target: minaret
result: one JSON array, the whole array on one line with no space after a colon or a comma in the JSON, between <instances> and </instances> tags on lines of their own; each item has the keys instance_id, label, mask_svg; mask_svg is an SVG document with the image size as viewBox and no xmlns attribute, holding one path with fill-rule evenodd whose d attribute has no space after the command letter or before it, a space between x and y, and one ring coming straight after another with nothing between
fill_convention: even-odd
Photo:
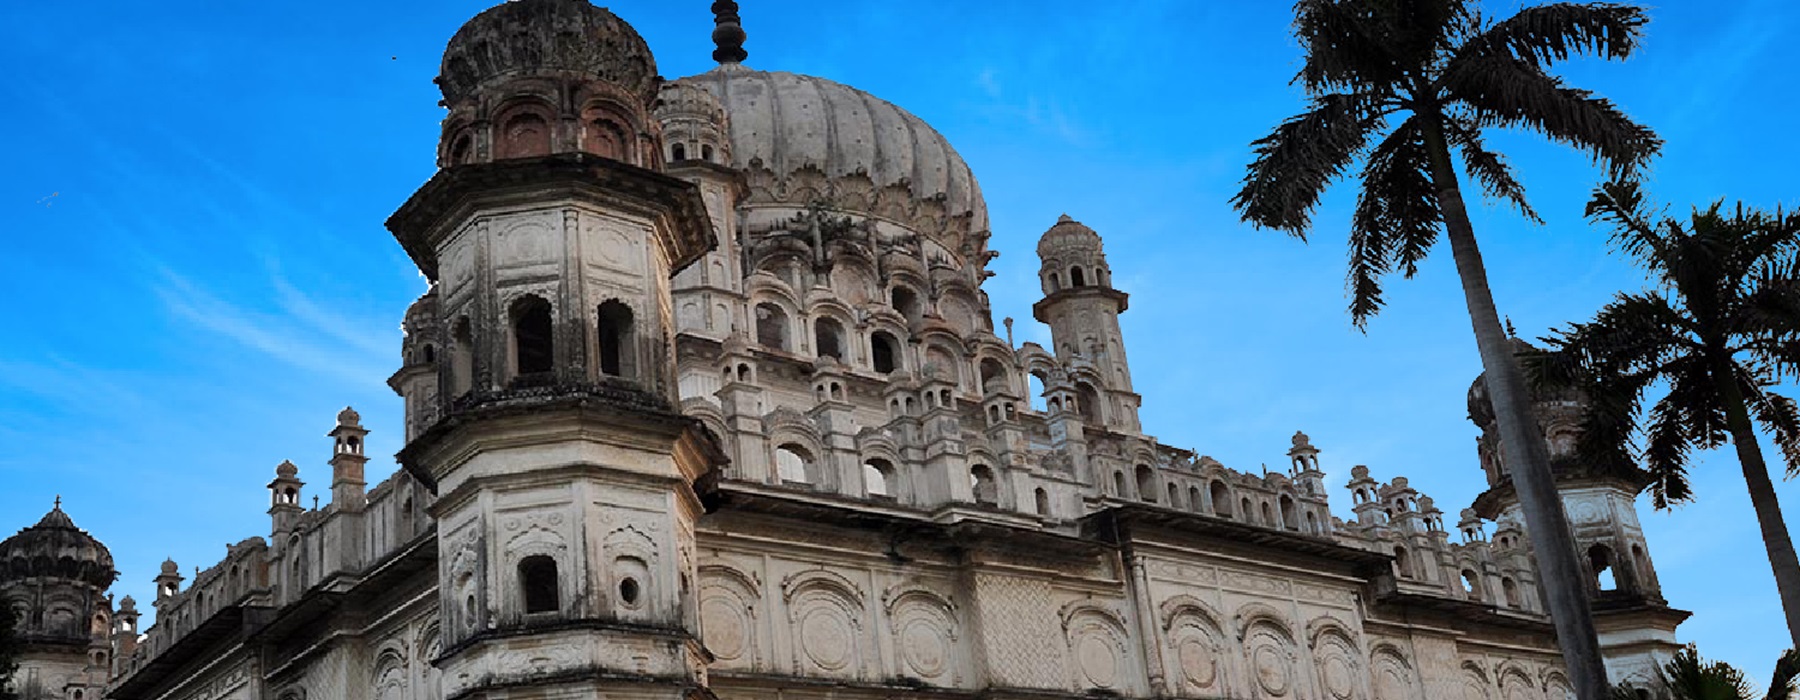
<instances>
[{"instance_id":1,"label":"minaret","mask_svg":"<svg viewBox=\"0 0 1800 700\"><path fill-rule=\"evenodd\" d=\"M439 659L445 697L501 697L528 676L534 692L564 698L682 698L703 694L705 654L682 600L694 594L695 523L703 509L692 485L723 459L696 421L678 413L672 276L702 258L717 240L698 185L666 174L663 128L652 115L660 80L649 48L627 22L583 0L520 0L495 6L466 23L449 42L438 80L447 107L437 173L388 220L390 230L434 286L439 346L439 416L398 454L402 467L434 492L444 656Z\"/></svg>"},{"instance_id":2,"label":"minaret","mask_svg":"<svg viewBox=\"0 0 1800 700\"><path fill-rule=\"evenodd\" d=\"M304 511L301 500L304 483L297 478L298 468L290 461L284 461L276 467L276 477L268 485L271 495L271 506L268 512L271 517L272 533L279 535L285 535L297 527L299 518ZM277 546L281 546L283 539L278 537L275 541Z\"/></svg>"},{"instance_id":3,"label":"minaret","mask_svg":"<svg viewBox=\"0 0 1800 700\"><path fill-rule=\"evenodd\" d=\"M1681 647L1676 642L1676 629L1691 613L1669 607L1662 595L1636 508L1636 500L1648 477L1632 463L1599 464L1582 459L1575 449L1588 399L1575 390L1533 389L1534 411L1550 454L1552 471L1578 550L1583 556L1596 625L1609 676L1615 682L1644 673L1672 657ZM1469 418L1482 429L1477 448L1491 488L1473 503L1477 516L1506 523L1525 523L1502 451L1496 419L1483 376L1470 386L1468 400ZM1529 343L1513 338L1515 355L1537 351ZM1515 534L1495 531L1496 540L1506 539L1508 549ZM1520 536L1517 547L1529 543Z\"/></svg>"},{"instance_id":4,"label":"minaret","mask_svg":"<svg viewBox=\"0 0 1800 700\"><path fill-rule=\"evenodd\" d=\"M1071 381L1077 388L1077 410L1088 422L1131 433L1140 430L1137 409L1142 399L1134 392L1118 315L1127 309L1128 295L1111 287L1111 273L1104 256L1101 238L1095 231L1064 214L1041 238L1036 249L1041 259L1040 280L1045 297L1032 306L1035 319L1051 327L1055 356L1069 371Z\"/></svg>"},{"instance_id":5,"label":"minaret","mask_svg":"<svg viewBox=\"0 0 1800 700\"><path fill-rule=\"evenodd\" d=\"M345 407L337 416L337 424L327 435L334 440L333 454L329 462L333 470L332 493L333 504L341 512L359 512L366 507L366 492L364 444L368 431L360 426L360 415L350 407Z\"/></svg>"}]
</instances>

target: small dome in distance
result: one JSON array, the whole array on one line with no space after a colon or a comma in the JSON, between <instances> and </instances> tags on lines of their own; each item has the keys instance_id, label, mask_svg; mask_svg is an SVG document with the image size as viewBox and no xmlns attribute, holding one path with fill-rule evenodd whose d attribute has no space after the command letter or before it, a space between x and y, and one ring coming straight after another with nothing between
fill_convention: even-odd
<instances>
[{"instance_id":1,"label":"small dome in distance","mask_svg":"<svg viewBox=\"0 0 1800 700\"><path fill-rule=\"evenodd\" d=\"M1091 228L1073 219L1064 213L1053 226L1041 237L1036 249L1040 257L1048 258L1070 253L1092 253L1101 251L1102 244L1100 236Z\"/></svg>"},{"instance_id":2,"label":"small dome in distance","mask_svg":"<svg viewBox=\"0 0 1800 700\"><path fill-rule=\"evenodd\" d=\"M179 565L171 559L166 559L161 565L160 570L162 574L174 575L178 575L179 571Z\"/></svg>"},{"instance_id":3,"label":"small dome in distance","mask_svg":"<svg viewBox=\"0 0 1800 700\"><path fill-rule=\"evenodd\" d=\"M77 527L65 512L60 509L60 502L35 525L24 529L12 537L0 542L0 581L40 578L59 579L86 583L102 589L110 586L118 576L109 550L95 538Z\"/></svg>"}]
</instances>

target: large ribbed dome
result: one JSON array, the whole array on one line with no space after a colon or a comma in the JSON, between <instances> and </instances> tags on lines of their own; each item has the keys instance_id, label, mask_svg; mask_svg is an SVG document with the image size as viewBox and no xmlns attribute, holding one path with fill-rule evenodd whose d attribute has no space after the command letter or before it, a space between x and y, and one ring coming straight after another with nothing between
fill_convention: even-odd
<instances>
[{"instance_id":1,"label":"large ribbed dome","mask_svg":"<svg viewBox=\"0 0 1800 700\"><path fill-rule=\"evenodd\" d=\"M492 7L468 21L451 39L444 54L440 75L436 80L448 105L470 96L477 86L492 79L552 73L572 73L604 79L647 99L653 95L658 78L654 58L641 36L628 24L604 8L596 7L586 0L515 0Z\"/></svg>"},{"instance_id":2,"label":"large ribbed dome","mask_svg":"<svg viewBox=\"0 0 1800 700\"><path fill-rule=\"evenodd\" d=\"M53 578L85 582L101 588L109 587L118 576L109 550L92 536L77 527L58 504L37 523L0 543L0 582L36 578Z\"/></svg>"},{"instance_id":3,"label":"large ribbed dome","mask_svg":"<svg viewBox=\"0 0 1800 700\"><path fill-rule=\"evenodd\" d=\"M753 170L763 167L781 178L813 167L831 179L865 173L876 189L899 185L909 188L916 201L941 200L948 216L969 216L971 232L987 231L988 221L985 203L969 166L940 133L908 111L853 87L820 78L784 72L755 71L738 64L726 64L706 73L681 80L702 85L718 99L729 115L732 166ZM805 193L789 192L796 199Z\"/></svg>"}]
</instances>

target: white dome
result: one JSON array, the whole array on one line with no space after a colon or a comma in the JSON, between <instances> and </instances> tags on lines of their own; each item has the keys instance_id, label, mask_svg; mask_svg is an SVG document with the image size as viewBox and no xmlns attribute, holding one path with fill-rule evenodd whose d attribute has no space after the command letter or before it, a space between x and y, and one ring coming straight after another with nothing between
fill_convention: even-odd
<instances>
[{"instance_id":1,"label":"white dome","mask_svg":"<svg viewBox=\"0 0 1800 700\"><path fill-rule=\"evenodd\" d=\"M704 87L718 99L729 115L732 166L751 171L766 169L776 178L785 179L803 170L816 169L832 182L825 197L844 210L883 214L874 207L858 208L856 197L839 197L840 179L864 173L876 190L898 185L908 189L915 203L941 202L945 217L968 217L968 233L983 232L989 228L985 203L970 168L943 136L912 113L855 88L820 78L784 72L760 72L737 64L726 64L706 73L681 79ZM782 187L775 200L805 205L801 198L817 197L801 188Z\"/></svg>"}]
</instances>

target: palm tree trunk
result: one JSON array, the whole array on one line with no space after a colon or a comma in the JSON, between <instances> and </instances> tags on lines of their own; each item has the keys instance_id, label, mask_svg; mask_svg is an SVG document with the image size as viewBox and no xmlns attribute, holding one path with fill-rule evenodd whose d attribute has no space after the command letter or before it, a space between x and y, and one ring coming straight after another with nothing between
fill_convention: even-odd
<instances>
[{"instance_id":1,"label":"palm tree trunk","mask_svg":"<svg viewBox=\"0 0 1800 700\"><path fill-rule=\"evenodd\" d=\"M1461 194L1438 115L1420 114L1420 121L1451 249L1459 274L1485 373L1486 386L1497 418L1505 463L1522 508L1538 572L1572 685L1580 700L1605 700L1610 690L1587 595L1587 586L1564 509L1550 469L1547 448L1531 406L1530 395L1496 311L1485 270Z\"/></svg>"},{"instance_id":2,"label":"palm tree trunk","mask_svg":"<svg viewBox=\"0 0 1800 700\"><path fill-rule=\"evenodd\" d=\"M1793 647L1800 650L1800 558L1796 555L1745 401L1745 397L1737 382L1734 364L1717 353L1708 358L1709 371L1726 413L1726 424L1738 457L1774 576Z\"/></svg>"}]
</instances>

